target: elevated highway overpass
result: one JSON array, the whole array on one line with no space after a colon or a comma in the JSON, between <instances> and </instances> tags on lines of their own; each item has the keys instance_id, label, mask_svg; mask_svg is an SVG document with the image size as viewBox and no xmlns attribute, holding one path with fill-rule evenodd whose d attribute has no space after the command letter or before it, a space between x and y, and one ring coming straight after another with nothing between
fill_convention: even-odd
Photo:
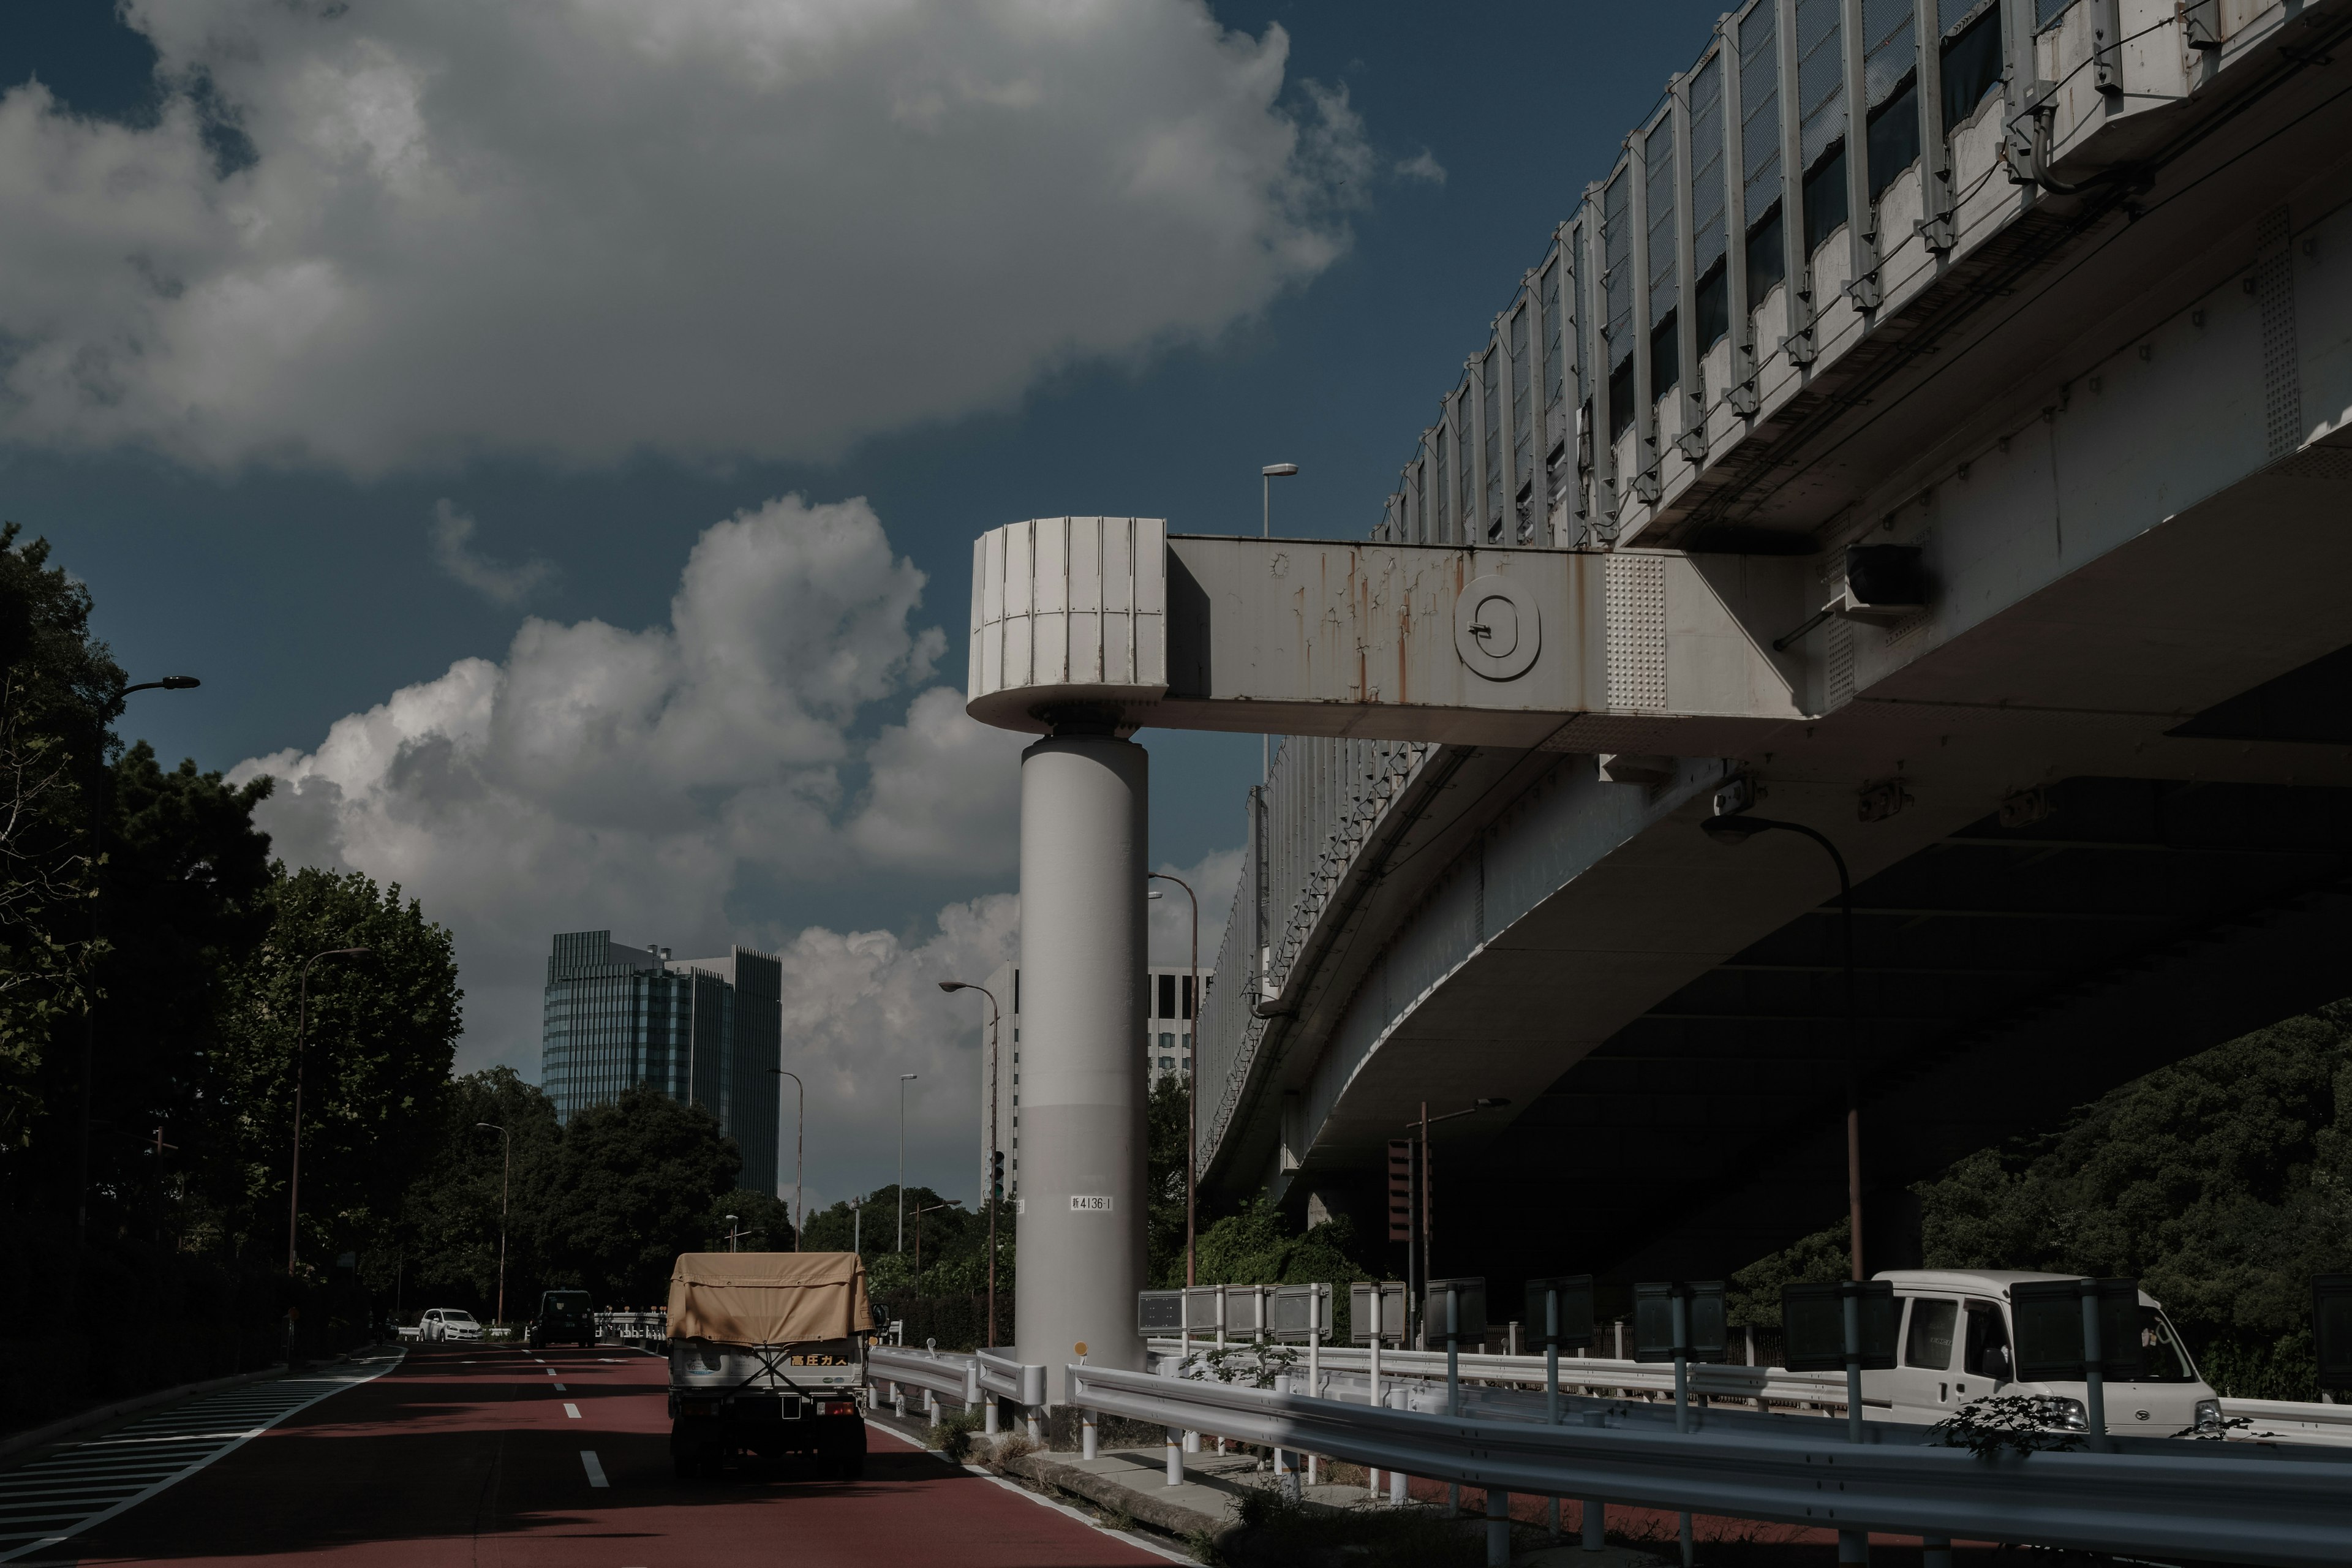
<instances>
[{"instance_id":1,"label":"elevated highway overpass","mask_svg":"<svg viewBox=\"0 0 2352 1568\"><path fill-rule=\"evenodd\" d=\"M1052 519L995 530L975 550L971 711L1075 754L1149 725L1272 731L1287 737L1270 780L1249 799L1250 853L1198 1039L1203 1187L1380 1217L1383 1147L1418 1110L1509 1100L1442 1130L1436 1269L1719 1274L1843 1214L1843 989L1828 859L1788 834L1728 851L1698 831L1727 784L1833 840L1854 871L1867 1184L1884 1203L1874 1266L1904 1261L1903 1185L2165 1061L2352 989L2343 952L2352 850L2352 0L2300 5L1758 0L1735 13L1560 226L1424 432L1368 540L1329 542L1175 535L1143 519ZM1026 837L1075 816L1024 818L1024 900L1104 856L1070 842L1033 867ZM1121 1015L1108 994L1066 1044L1074 1067Z\"/></svg>"}]
</instances>

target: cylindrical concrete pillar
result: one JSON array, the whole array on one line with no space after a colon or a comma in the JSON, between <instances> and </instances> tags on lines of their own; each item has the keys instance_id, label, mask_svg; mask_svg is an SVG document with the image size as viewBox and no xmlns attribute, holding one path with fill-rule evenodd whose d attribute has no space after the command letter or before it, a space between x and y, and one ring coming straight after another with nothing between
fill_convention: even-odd
<instances>
[{"instance_id":1,"label":"cylindrical concrete pillar","mask_svg":"<svg viewBox=\"0 0 2352 1568\"><path fill-rule=\"evenodd\" d=\"M1143 748L1108 733L1074 733L1066 727L1024 752L1022 770L1020 1135L1016 1352L1019 1361L1046 1366L1048 1402L1067 1400L1065 1368L1084 1354L1092 1365L1140 1371L1146 1352L1135 1321L1145 1266L1145 897L1148 756Z\"/></svg>"}]
</instances>

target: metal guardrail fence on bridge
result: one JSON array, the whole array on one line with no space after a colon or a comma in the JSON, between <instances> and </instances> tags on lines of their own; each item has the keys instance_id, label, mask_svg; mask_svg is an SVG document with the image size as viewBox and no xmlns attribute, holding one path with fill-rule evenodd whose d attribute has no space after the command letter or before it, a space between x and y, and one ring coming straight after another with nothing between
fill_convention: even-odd
<instances>
[{"instance_id":1,"label":"metal guardrail fence on bridge","mask_svg":"<svg viewBox=\"0 0 2352 1568\"><path fill-rule=\"evenodd\" d=\"M1501 1492L1572 1498L1846 1531L1862 1531L2289 1565L2342 1563L2352 1531L2352 1476L2329 1450L2211 1444L2157 1454L2137 1440L2131 1452L2007 1454L1990 1463L1963 1449L1915 1442L1848 1444L1835 1428L1791 1419L1784 1431L1759 1432L1753 1421L1685 1433L1606 1411L1586 1411L1580 1426L1475 1419L1358 1405L1300 1394L1075 1364L1066 1369L1074 1403L1093 1410Z\"/></svg>"}]
</instances>

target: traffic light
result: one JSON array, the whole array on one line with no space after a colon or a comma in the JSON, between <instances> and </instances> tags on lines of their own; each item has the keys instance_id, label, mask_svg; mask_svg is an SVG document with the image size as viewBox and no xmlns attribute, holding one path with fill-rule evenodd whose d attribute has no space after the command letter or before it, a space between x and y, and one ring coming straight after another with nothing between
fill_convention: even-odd
<instances>
[{"instance_id":1,"label":"traffic light","mask_svg":"<svg viewBox=\"0 0 2352 1568\"><path fill-rule=\"evenodd\" d=\"M1409 1241L1412 1235L1412 1173L1413 1149L1410 1140L1398 1140L1388 1142L1388 1171L1389 1239L1392 1242Z\"/></svg>"},{"instance_id":2,"label":"traffic light","mask_svg":"<svg viewBox=\"0 0 2352 1568\"><path fill-rule=\"evenodd\" d=\"M993 1201L1002 1202L1004 1197L1005 1154L1001 1150L992 1152L992 1168L991 1178L992 1196Z\"/></svg>"}]
</instances>

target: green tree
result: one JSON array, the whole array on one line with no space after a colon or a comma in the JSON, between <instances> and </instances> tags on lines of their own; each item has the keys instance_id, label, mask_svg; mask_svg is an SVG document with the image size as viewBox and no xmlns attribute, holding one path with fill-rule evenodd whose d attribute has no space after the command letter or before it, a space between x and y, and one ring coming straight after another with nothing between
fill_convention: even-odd
<instances>
[{"instance_id":1,"label":"green tree","mask_svg":"<svg viewBox=\"0 0 2352 1568\"><path fill-rule=\"evenodd\" d=\"M2311 1275L2352 1269L2352 1003L2340 1003L2219 1046L2116 1089L2056 1130L1972 1153L1916 1189L1922 1200L1926 1261L1930 1268L2008 1269L2137 1279L2166 1308L2217 1390L2249 1397L2314 1398L2316 1389L2309 1326ZM1840 1223L1735 1273L1732 1322L1779 1323L1779 1287L1790 1280L1832 1280L1844 1277L1844 1226Z\"/></svg>"},{"instance_id":2,"label":"green tree","mask_svg":"<svg viewBox=\"0 0 2352 1568\"><path fill-rule=\"evenodd\" d=\"M96 985L87 968L97 952L90 904L90 799L123 702L124 673L88 629L92 605L89 590L50 562L47 540L22 542L19 524L0 523L0 1148L22 1150L32 1144L46 1113L56 1114L67 1069L57 1048L60 1031L79 1017Z\"/></svg>"},{"instance_id":3,"label":"green tree","mask_svg":"<svg viewBox=\"0 0 2352 1568\"><path fill-rule=\"evenodd\" d=\"M541 1290L580 1282L554 1266L548 1246L560 1170L561 1131L551 1100L509 1068L499 1067L457 1078L445 1093L425 1168L404 1195L397 1234L368 1251L363 1276L381 1296L393 1295L396 1282L418 1305L459 1304L486 1316L497 1310L501 1186L506 1184L506 1297L509 1318L527 1317ZM506 1129L507 1136L484 1129L484 1122ZM510 1177L505 1163L509 1142L513 1159Z\"/></svg>"},{"instance_id":4,"label":"green tree","mask_svg":"<svg viewBox=\"0 0 2352 1568\"><path fill-rule=\"evenodd\" d=\"M209 1066L229 1033L240 1004L237 979L271 925L273 884L267 836L253 827L252 811L269 791L266 778L236 788L187 763L165 772L143 741L117 759L108 778L106 853L98 873L102 942L93 960L100 994L91 1037L95 1050L91 1172L94 1226L148 1232L185 1212L162 1201L187 1175L235 1160L235 1149L216 1144L207 1110ZM171 1148L159 1163L152 1138L158 1130Z\"/></svg>"},{"instance_id":5,"label":"green tree","mask_svg":"<svg viewBox=\"0 0 2352 1568\"><path fill-rule=\"evenodd\" d=\"M680 1105L647 1085L627 1089L613 1102L582 1110L572 1118L562 1142L549 1237L555 1259L604 1307L645 1307L663 1303L677 1255L709 1249L713 1204L736 1190L741 1165L740 1153L707 1107Z\"/></svg>"},{"instance_id":6,"label":"green tree","mask_svg":"<svg viewBox=\"0 0 2352 1568\"><path fill-rule=\"evenodd\" d=\"M740 1251L779 1252L794 1250L790 1204L772 1195L740 1187L715 1198L703 1218L703 1233L707 1250L727 1250L730 1229L728 1215L732 1215Z\"/></svg>"},{"instance_id":7,"label":"green tree","mask_svg":"<svg viewBox=\"0 0 2352 1568\"><path fill-rule=\"evenodd\" d=\"M367 947L367 956L319 960L309 979L307 1046L303 1053L301 1256L312 1265L381 1238L433 1148L460 1026L460 997L451 934L425 919L418 904L359 875L305 869L279 876L268 894L269 931L236 978L242 1001L211 1074L214 1146L236 1155L213 1195L228 1227L265 1249L283 1244L276 1223L286 1212L301 973L311 956L332 948Z\"/></svg>"},{"instance_id":8,"label":"green tree","mask_svg":"<svg viewBox=\"0 0 2352 1568\"><path fill-rule=\"evenodd\" d=\"M1147 1278L1166 1289L1183 1284L1186 1208L1186 1152L1191 1088L1188 1075L1171 1073L1161 1076L1151 1087L1147 1103L1147 1152L1146 1214Z\"/></svg>"}]
</instances>

